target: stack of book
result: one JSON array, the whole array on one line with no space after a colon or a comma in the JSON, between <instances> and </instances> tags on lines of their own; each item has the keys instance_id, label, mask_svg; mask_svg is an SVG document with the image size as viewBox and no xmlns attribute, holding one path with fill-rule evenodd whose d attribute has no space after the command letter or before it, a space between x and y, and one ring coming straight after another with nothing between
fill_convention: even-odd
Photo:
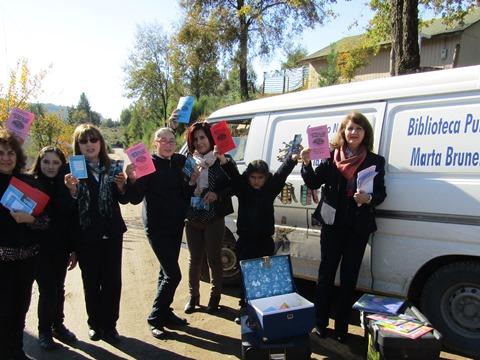
<instances>
[{"instance_id":1,"label":"stack of book","mask_svg":"<svg viewBox=\"0 0 480 360\"><path fill-rule=\"evenodd\" d=\"M383 330L413 339L415 339L433 330L434 329L415 317L400 313L405 304L405 300L396 298L380 296L371 294L364 294L353 306L353 308L368 314L366 317L371 320L374 327L379 327Z\"/></svg>"}]
</instances>

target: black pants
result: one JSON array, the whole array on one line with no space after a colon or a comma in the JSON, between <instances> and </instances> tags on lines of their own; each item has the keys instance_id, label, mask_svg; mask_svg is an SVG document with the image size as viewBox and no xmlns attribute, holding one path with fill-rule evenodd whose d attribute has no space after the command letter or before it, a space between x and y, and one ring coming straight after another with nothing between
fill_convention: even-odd
<instances>
[{"instance_id":1,"label":"black pants","mask_svg":"<svg viewBox=\"0 0 480 360\"><path fill-rule=\"evenodd\" d=\"M178 261L182 238L184 225L182 224L180 228L174 229L165 229L166 231L160 235L148 234L148 240L160 264L160 268L157 285L157 293L153 303L152 310L147 321L152 325L161 325L172 310L170 307L173 301L175 292L181 280L181 273Z\"/></svg>"},{"instance_id":2,"label":"black pants","mask_svg":"<svg viewBox=\"0 0 480 360\"><path fill-rule=\"evenodd\" d=\"M119 314L121 290L121 274L122 252L122 244L123 236L92 239L92 241L80 243L77 249L77 255L82 275L85 297L86 308L88 317L87 321L90 328L97 330L102 330L109 331L115 329Z\"/></svg>"},{"instance_id":3,"label":"black pants","mask_svg":"<svg viewBox=\"0 0 480 360\"><path fill-rule=\"evenodd\" d=\"M7 262L0 261L0 359L8 359L15 356L20 356L23 352L23 332L25 325L25 319L30 304L32 287L38 259L38 255L34 257L22 260Z\"/></svg>"},{"instance_id":4,"label":"black pants","mask_svg":"<svg viewBox=\"0 0 480 360\"><path fill-rule=\"evenodd\" d=\"M353 297L364 252L370 234L356 234L352 229L346 228L332 228L324 225L321 234L321 260L318 273L318 277L315 300L316 318L317 326L322 327L327 327L329 318L328 316L330 308L333 287L338 266L341 260L340 271L340 283L339 296L336 304L335 327L335 331L339 334L346 334L348 330L349 315L353 304Z\"/></svg>"},{"instance_id":5,"label":"black pants","mask_svg":"<svg viewBox=\"0 0 480 360\"><path fill-rule=\"evenodd\" d=\"M258 236L245 234L241 234L236 243L235 250L238 262L244 260L267 256L272 256L275 252L275 246L274 241L271 236ZM240 295L239 306L241 307L245 306L245 297L243 285L240 288Z\"/></svg>"},{"instance_id":6,"label":"black pants","mask_svg":"<svg viewBox=\"0 0 480 360\"><path fill-rule=\"evenodd\" d=\"M51 333L52 326L54 327L63 324L64 316L64 284L66 275L69 256L67 251L44 251L40 250L39 264L36 278L39 290L38 313L38 329L39 333Z\"/></svg>"}]
</instances>

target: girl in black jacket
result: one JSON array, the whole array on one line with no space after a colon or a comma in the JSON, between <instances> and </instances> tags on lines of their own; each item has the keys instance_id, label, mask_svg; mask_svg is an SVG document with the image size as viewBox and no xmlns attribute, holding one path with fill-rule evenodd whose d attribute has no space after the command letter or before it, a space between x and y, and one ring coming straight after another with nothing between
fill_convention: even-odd
<instances>
[{"instance_id":1,"label":"girl in black jacket","mask_svg":"<svg viewBox=\"0 0 480 360\"><path fill-rule=\"evenodd\" d=\"M35 219L32 215L22 212L12 212L0 204L0 227L1 231L0 242L0 359L15 360L31 359L23 352L23 333L26 315L30 304L32 286L34 278L39 248L35 238L27 225L35 223ZM3 196L10 183L12 176L24 181L28 180L22 172L26 159L19 142L8 130L0 129L0 198Z\"/></svg>"},{"instance_id":2,"label":"girl in black jacket","mask_svg":"<svg viewBox=\"0 0 480 360\"><path fill-rule=\"evenodd\" d=\"M74 211L74 202L64 184L66 160L62 150L53 146L47 146L40 150L32 170L32 174L44 192L50 196L50 200L42 216L48 228L36 232L40 239L40 257L36 280L39 288L38 317L39 345L47 351L56 348L53 337L67 343L76 342L76 336L64 326L64 284L67 270L73 269L76 265L76 256L72 249L72 218Z\"/></svg>"},{"instance_id":3,"label":"girl in black jacket","mask_svg":"<svg viewBox=\"0 0 480 360\"><path fill-rule=\"evenodd\" d=\"M386 196L384 181L385 158L371 152L373 148L373 131L369 122L363 114L353 111L342 121L332 144L334 149L329 159L323 160L314 172L311 164L310 149L305 149L300 153L303 161L302 176L308 188L317 189L325 183L324 193L327 201L335 210L328 215L335 220L318 219L323 223L321 234L321 260L319 268L315 305L316 309L316 332L318 336L325 337L332 291L337 268L341 260L340 275L340 288L335 319L335 330L337 341L344 342L348 332L348 321L359 271L369 235L376 230L374 207L382 203ZM374 179L372 193L367 193L357 190L357 176L358 172L371 166L375 166L376 175Z\"/></svg>"},{"instance_id":4,"label":"girl in black jacket","mask_svg":"<svg viewBox=\"0 0 480 360\"><path fill-rule=\"evenodd\" d=\"M75 247L82 275L87 313L90 339L96 342L102 338L107 342L116 343L120 340L116 327L119 313L121 290L121 269L123 234L127 229L121 214L119 203L125 204L129 201L126 191L126 176L122 173L116 175L112 181L109 176L111 161L107 154L106 144L102 135L98 128L91 124L81 124L75 130L73 136L73 144L74 154L85 156L87 164L88 178L80 180L68 173L65 177L65 183L73 197L77 199L77 211L76 222L79 238Z\"/></svg>"}]
</instances>

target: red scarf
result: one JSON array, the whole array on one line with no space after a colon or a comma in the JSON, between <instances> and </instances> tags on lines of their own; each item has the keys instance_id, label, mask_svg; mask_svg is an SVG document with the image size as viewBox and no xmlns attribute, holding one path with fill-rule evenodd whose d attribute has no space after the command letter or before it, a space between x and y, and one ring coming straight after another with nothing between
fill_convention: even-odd
<instances>
[{"instance_id":1,"label":"red scarf","mask_svg":"<svg viewBox=\"0 0 480 360\"><path fill-rule=\"evenodd\" d=\"M366 157L367 153L366 149L362 146L357 153L347 158L343 147L335 149L334 154L334 161L338 170L348 181L352 180L359 166L362 164Z\"/></svg>"}]
</instances>

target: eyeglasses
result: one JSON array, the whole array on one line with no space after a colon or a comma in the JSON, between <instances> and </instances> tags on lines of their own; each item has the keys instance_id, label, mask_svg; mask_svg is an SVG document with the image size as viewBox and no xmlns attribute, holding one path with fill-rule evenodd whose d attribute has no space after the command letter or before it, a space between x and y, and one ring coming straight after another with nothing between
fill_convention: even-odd
<instances>
[{"instance_id":1,"label":"eyeglasses","mask_svg":"<svg viewBox=\"0 0 480 360\"><path fill-rule=\"evenodd\" d=\"M98 138L94 137L89 137L91 138L83 139L78 140L78 143L84 145L88 143L89 142L93 144L98 142L99 140Z\"/></svg>"},{"instance_id":2,"label":"eyeglasses","mask_svg":"<svg viewBox=\"0 0 480 360\"><path fill-rule=\"evenodd\" d=\"M162 138L158 138L157 141L162 144L175 145L176 143L175 139L171 139L169 140Z\"/></svg>"}]
</instances>

